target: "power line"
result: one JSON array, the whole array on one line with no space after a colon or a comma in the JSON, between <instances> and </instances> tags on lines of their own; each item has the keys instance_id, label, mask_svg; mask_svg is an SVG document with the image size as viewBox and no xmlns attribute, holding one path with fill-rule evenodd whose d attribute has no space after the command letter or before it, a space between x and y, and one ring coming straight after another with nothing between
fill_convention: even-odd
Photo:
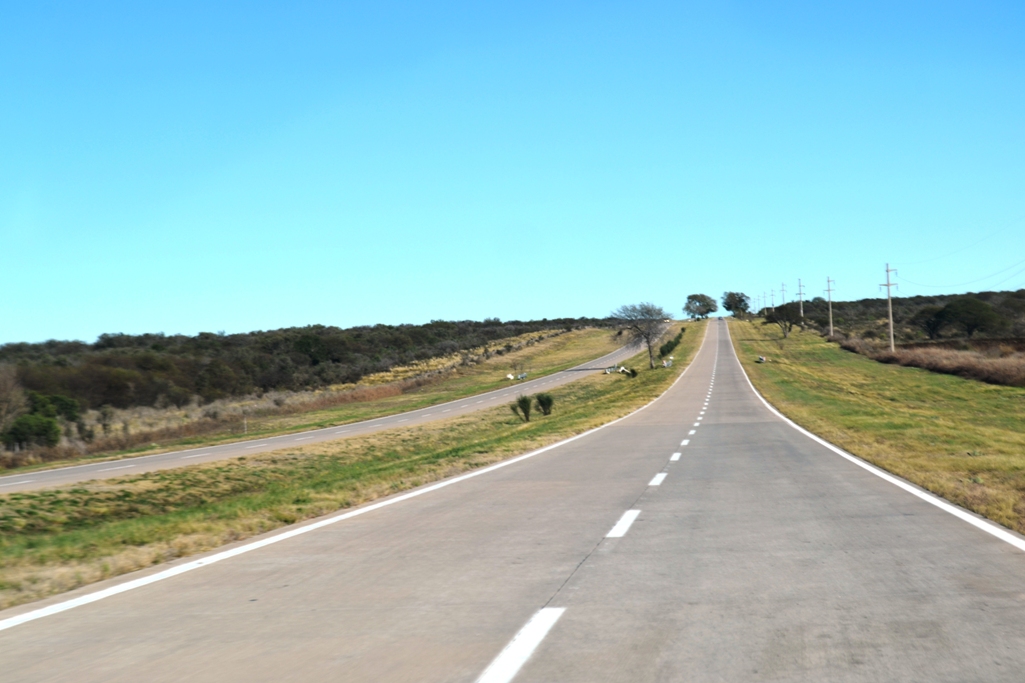
<instances>
[{"instance_id":1,"label":"power line","mask_svg":"<svg viewBox=\"0 0 1025 683\"><path fill-rule=\"evenodd\" d=\"M947 288L959 287L980 282L994 277L1023 264L1025 264L1025 260L1022 260L987 276L974 280L957 284L943 285L928 285L911 281L899 276L897 278L904 282L921 287L942 289Z\"/></svg>"},{"instance_id":2,"label":"power line","mask_svg":"<svg viewBox=\"0 0 1025 683\"><path fill-rule=\"evenodd\" d=\"M931 262L959 254L980 244L996 236L1021 222L1025 216L1020 216L987 236L967 246L958 248L957 250L941 255L920 261L907 264L909 266L918 265Z\"/></svg>"}]
</instances>

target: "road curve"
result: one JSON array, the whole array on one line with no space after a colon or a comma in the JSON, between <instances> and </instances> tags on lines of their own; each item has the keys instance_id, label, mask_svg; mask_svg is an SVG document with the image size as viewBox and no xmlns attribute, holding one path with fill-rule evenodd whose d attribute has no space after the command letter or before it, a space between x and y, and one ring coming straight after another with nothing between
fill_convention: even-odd
<instances>
[{"instance_id":1,"label":"road curve","mask_svg":"<svg viewBox=\"0 0 1025 683\"><path fill-rule=\"evenodd\" d=\"M723 323L714 323L687 374L659 400L633 415L557 447L205 556L208 566L187 560L0 614L0 656L4 681L390 681L493 683L547 681L1020 681L1025 667L1025 553L851 462L794 429L762 404L744 377Z\"/></svg>"},{"instance_id":2,"label":"road curve","mask_svg":"<svg viewBox=\"0 0 1025 683\"><path fill-rule=\"evenodd\" d=\"M636 345L627 345L601 357L569 369L488 392L420 409L369 420L313 430L211 446L35 471L0 477L0 494L26 491L167 469L255 454L292 447L352 437L399 427L413 426L487 409L525 393L532 393L561 386L630 358L642 349Z\"/></svg>"}]
</instances>

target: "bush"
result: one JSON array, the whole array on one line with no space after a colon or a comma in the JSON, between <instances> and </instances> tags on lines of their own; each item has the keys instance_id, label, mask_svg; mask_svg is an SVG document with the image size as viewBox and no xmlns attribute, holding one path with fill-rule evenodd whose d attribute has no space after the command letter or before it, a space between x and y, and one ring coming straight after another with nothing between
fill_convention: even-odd
<instances>
[{"instance_id":1,"label":"bush","mask_svg":"<svg viewBox=\"0 0 1025 683\"><path fill-rule=\"evenodd\" d=\"M22 415L13 422L11 426L3 435L3 442L9 447L25 447L30 445L49 446L55 446L59 443L61 431L56 418L36 414Z\"/></svg>"},{"instance_id":2,"label":"bush","mask_svg":"<svg viewBox=\"0 0 1025 683\"><path fill-rule=\"evenodd\" d=\"M681 329L679 333L672 339L660 346L659 353L660 358L664 358L672 353L679 344L686 329Z\"/></svg>"},{"instance_id":3,"label":"bush","mask_svg":"<svg viewBox=\"0 0 1025 683\"><path fill-rule=\"evenodd\" d=\"M525 422L529 422L532 404L530 397L526 396L519 396L514 404L510 406L513 413L521 417Z\"/></svg>"},{"instance_id":4,"label":"bush","mask_svg":"<svg viewBox=\"0 0 1025 683\"><path fill-rule=\"evenodd\" d=\"M551 414L554 403L554 397L547 393L540 393L535 396L536 404L541 413L546 416Z\"/></svg>"}]
</instances>

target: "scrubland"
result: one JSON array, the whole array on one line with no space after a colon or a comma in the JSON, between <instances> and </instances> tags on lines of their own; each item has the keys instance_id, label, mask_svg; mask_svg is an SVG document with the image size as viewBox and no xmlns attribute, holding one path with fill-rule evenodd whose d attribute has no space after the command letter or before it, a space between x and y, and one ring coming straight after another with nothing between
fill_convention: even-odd
<instances>
[{"instance_id":1,"label":"scrubland","mask_svg":"<svg viewBox=\"0 0 1025 683\"><path fill-rule=\"evenodd\" d=\"M99 434L92 443L66 441L56 448L39 448L18 452L0 450L0 468L27 470L101 459L111 459L268 436L359 421L410 410L494 389L509 383L505 378L508 373L529 370L532 378L563 370L615 350L624 342L610 329L536 332L506 339L498 343L365 376L358 384L335 385L324 389L298 392L278 391L232 399L225 398L202 405L194 403L181 407L137 407L110 411L105 419L98 410L85 414L86 427Z\"/></svg>"}]
</instances>

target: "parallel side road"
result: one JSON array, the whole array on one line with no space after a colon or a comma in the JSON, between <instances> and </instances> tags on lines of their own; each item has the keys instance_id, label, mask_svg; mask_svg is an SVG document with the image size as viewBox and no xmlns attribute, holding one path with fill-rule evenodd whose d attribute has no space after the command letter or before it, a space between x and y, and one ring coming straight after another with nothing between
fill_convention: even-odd
<instances>
[{"instance_id":1,"label":"parallel side road","mask_svg":"<svg viewBox=\"0 0 1025 683\"><path fill-rule=\"evenodd\" d=\"M483 681L908 681L1021 680L1025 665L1025 554L847 461L786 425L761 404L744 379L723 323L714 323L689 372L660 401L626 419L554 449L328 526L84 606L0 630L2 678L13 681ZM36 604L0 613L0 628L34 608Z\"/></svg>"},{"instance_id":2,"label":"parallel side road","mask_svg":"<svg viewBox=\"0 0 1025 683\"><path fill-rule=\"evenodd\" d=\"M53 469L0 477L0 494L44 488L173 468L255 454L291 447L341 439L399 427L413 426L457 416L492 407L522 394L529 394L561 386L626 360L641 350L635 345L628 345L602 357L575 367L536 379L517 383L504 388L425 408L360 422L313 430L232 443Z\"/></svg>"}]
</instances>

